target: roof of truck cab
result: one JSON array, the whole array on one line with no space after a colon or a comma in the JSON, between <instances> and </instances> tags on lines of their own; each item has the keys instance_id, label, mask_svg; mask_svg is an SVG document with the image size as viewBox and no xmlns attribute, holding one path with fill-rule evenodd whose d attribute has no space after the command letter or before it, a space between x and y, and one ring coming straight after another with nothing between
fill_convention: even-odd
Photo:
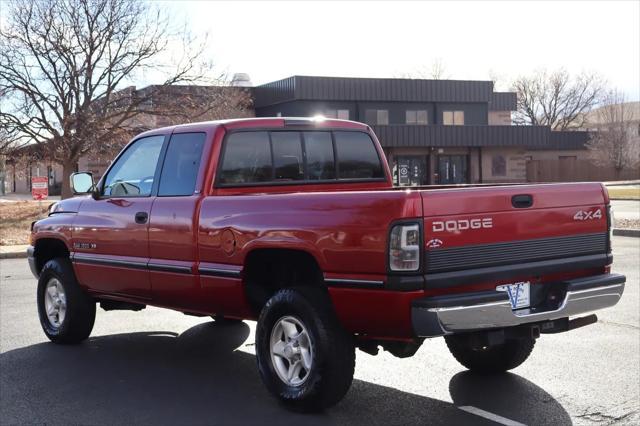
<instances>
[{"instance_id":1,"label":"roof of truck cab","mask_svg":"<svg viewBox=\"0 0 640 426\"><path fill-rule=\"evenodd\" d=\"M136 136L136 138L155 135L164 135L174 133L211 131L219 126L223 126L228 129L240 129L257 128L261 129L274 128L283 128L294 127L298 130L301 128L318 129L327 128L338 128L367 130L368 126L362 123L346 120L304 117L262 117L258 118L253 117L249 118L242 118L190 123L164 127L147 131Z\"/></svg>"}]
</instances>

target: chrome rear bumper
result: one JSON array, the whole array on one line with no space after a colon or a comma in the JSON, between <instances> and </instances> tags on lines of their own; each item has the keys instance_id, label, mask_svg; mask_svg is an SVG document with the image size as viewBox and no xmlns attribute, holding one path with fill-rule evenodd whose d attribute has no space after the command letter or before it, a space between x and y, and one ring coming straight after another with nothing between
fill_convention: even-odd
<instances>
[{"instance_id":1,"label":"chrome rear bumper","mask_svg":"<svg viewBox=\"0 0 640 426\"><path fill-rule=\"evenodd\" d=\"M606 274L568 281L558 284L566 286L565 297L556 309L547 310L525 309L513 311L505 292L488 292L469 295L457 295L445 297L417 299L412 307L412 318L415 335L422 337L431 337L454 333L475 331L509 327L564 318L613 306L619 301L623 293L626 279L622 274Z\"/></svg>"}]
</instances>

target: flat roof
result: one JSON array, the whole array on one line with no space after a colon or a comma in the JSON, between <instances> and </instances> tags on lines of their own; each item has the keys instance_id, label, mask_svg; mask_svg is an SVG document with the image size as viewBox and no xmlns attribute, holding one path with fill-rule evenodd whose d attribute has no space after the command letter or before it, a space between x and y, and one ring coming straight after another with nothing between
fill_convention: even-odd
<instances>
[{"instance_id":1,"label":"flat roof","mask_svg":"<svg viewBox=\"0 0 640 426\"><path fill-rule=\"evenodd\" d=\"M406 79L408 78L366 78L344 77L303 76L295 75L287 78L257 86L253 89L254 95L254 103L257 108L295 100L348 101L393 101L416 102L442 102L487 103L502 107L515 108L515 93L505 92L493 92L493 81Z\"/></svg>"}]
</instances>

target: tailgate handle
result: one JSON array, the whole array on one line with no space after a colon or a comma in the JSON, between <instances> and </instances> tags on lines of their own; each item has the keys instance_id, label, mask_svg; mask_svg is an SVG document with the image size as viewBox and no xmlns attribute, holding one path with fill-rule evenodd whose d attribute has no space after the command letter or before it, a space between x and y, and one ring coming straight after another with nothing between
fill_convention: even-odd
<instances>
[{"instance_id":1,"label":"tailgate handle","mask_svg":"<svg viewBox=\"0 0 640 426\"><path fill-rule=\"evenodd\" d=\"M527 194L522 194L518 195L514 195L512 198L512 203L513 207L518 208L527 208L532 206L533 204L533 198L531 195Z\"/></svg>"}]
</instances>

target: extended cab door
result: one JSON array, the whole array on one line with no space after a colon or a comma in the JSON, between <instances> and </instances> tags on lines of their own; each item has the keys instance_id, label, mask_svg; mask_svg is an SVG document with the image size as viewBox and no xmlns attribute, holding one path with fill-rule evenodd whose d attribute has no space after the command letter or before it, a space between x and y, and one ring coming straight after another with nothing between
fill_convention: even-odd
<instances>
[{"instance_id":1,"label":"extended cab door","mask_svg":"<svg viewBox=\"0 0 640 426\"><path fill-rule=\"evenodd\" d=\"M73 259L76 272L81 284L94 291L112 294L119 294L145 298L150 298L150 285L147 265L149 258L148 238L149 218L157 190L159 173L159 162L165 141L165 134L141 138L129 144L111 166L101 183L101 197L97 200L90 198L83 201L72 229L72 235L74 251Z\"/></svg>"},{"instance_id":2,"label":"extended cab door","mask_svg":"<svg viewBox=\"0 0 640 426\"><path fill-rule=\"evenodd\" d=\"M148 265L153 299L156 304L187 310L198 310L207 309L202 300L199 282L196 272L198 207L201 197L202 182L206 171L206 162L201 158L209 158L209 153L203 153L208 135L203 132L190 132L188 133L174 133L169 142L162 168L157 196L153 205L150 218L149 239L150 260Z\"/></svg>"}]
</instances>

